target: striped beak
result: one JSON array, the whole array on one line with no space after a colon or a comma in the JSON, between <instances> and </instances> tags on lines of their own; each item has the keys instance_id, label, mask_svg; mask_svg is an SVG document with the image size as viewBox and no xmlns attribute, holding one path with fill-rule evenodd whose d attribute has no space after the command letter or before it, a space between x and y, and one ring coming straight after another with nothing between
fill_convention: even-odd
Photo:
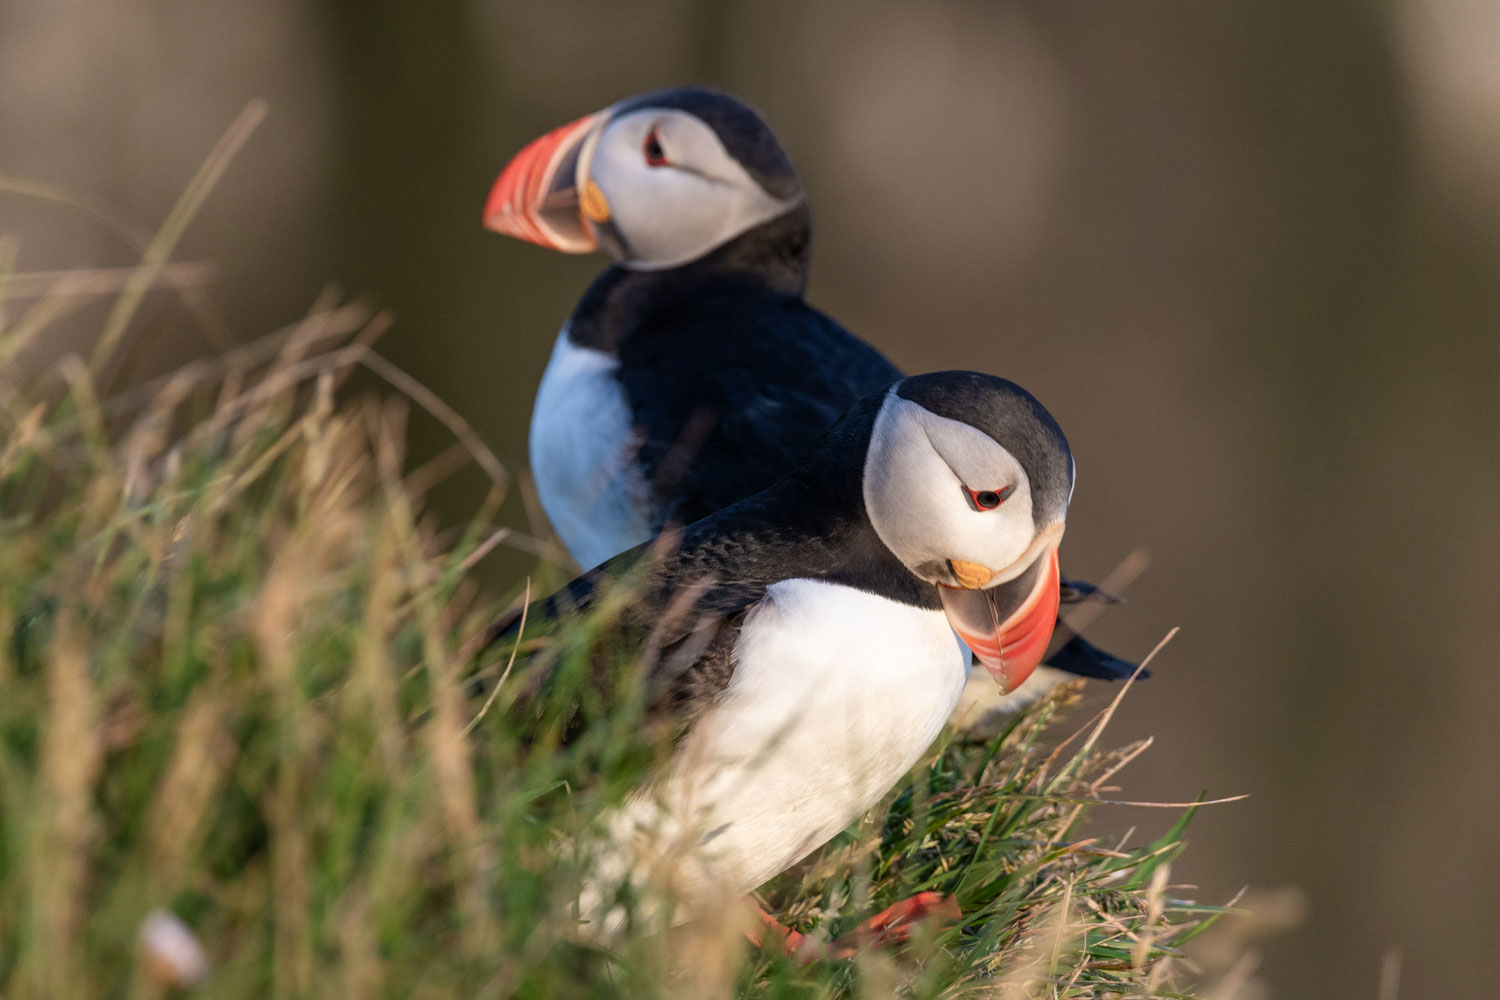
<instances>
[{"instance_id":1,"label":"striped beak","mask_svg":"<svg viewBox=\"0 0 1500 1000\"><path fill-rule=\"evenodd\" d=\"M1056 540L1050 540L1043 551L1017 576L989 589L939 586L940 599L950 623L1007 694L1023 684L1043 658L1055 626L1060 600L1060 573Z\"/></svg>"},{"instance_id":2,"label":"striped beak","mask_svg":"<svg viewBox=\"0 0 1500 1000\"><path fill-rule=\"evenodd\" d=\"M491 230L567 253L588 253L598 246L585 217L609 216L598 188L584 181L584 191L580 194L578 173L581 153L588 140L607 117L604 111L584 117L550 132L528 144L507 165L491 189L484 211L484 225Z\"/></svg>"}]
</instances>

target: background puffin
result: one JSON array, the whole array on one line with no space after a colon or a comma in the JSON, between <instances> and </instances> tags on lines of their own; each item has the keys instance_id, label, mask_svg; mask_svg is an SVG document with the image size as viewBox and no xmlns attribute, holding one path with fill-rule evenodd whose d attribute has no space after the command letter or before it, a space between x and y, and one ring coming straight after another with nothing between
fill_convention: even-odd
<instances>
[{"instance_id":1,"label":"background puffin","mask_svg":"<svg viewBox=\"0 0 1500 1000\"><path fill-rule=\"evenodd\" d=\"M651 712L683 734L663 772L611 819L609 874L584 893L583 919L611 921L616 876L654 870L691 910L751 891L822 844L879 799L920 757L947 720L964 687L967 667L955 630L1004 690L1019 687L1041 660L1055 623L1059 591L1057 552L1073 487L1073 462L1062 430L1036 400L1014 383L968 371L909 377L858 402L792 473L766 489L675 532L674 545L642 545L597 568L529 610L526 621L537 624L606 605L598 597L615 580L634 588L594 627L595 649L653 649L644 668Z\"/></svg>"},{"instance_id":2,"label":"background puffin","mask_svg":"<svg viewBox=\"0 0 1500 1000\"><path fill-rule=\"evenodd\" d=\"M805 192L783 148L759 114L728 94L701 88L676 88L638 95L545 134L515 156L492 188L483 217L488 228L565 252L607 251L614 262L589 288L561 331L539 388L530 429L530 455L540 500L560 538L580 565L593 566L675 524L691 523L769 485L795 465L851 404L902 375L881 354L804 301L811 222ZM964 708L971 722L981 712L1014 710L1075 675L1115 679L1129 676L1135 666L1103 652L1062 626L1043 670L1025 688L1001 699L983 678L971 687L980 709ZM1069 602L1102 595L1087 584L1066 582L1063 595Z\"/></svg>"}]
</instances>

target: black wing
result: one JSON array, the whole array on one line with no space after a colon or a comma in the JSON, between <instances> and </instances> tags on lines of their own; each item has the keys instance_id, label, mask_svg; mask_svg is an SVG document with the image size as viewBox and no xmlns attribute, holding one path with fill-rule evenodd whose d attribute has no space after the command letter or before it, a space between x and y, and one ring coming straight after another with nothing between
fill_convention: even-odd
<instances>
[{"instance_id":1,"label":"black wing","mask_svg":"<svg viewBox=\"0 0 1500 1000\"><path fill-rule=\"evenodd\" d=\"M798 298L768 294L748 300L742 296L699 299L621 346L620 381L628 396L642 442L639 455L652 489L652 528L658 530L669 524L689 524L771 485L797 465L823 435L856 401L896 381L901 375L883 356Z\"/></svg>"},{"instance_id":2,"label":"black wing","mask_svg":"<svg viewBox=\"0 0 1500 1000\"><path fill-rule=\"evenodd\" d=\"M1090 643L1064 624L1059 618L1048 653L1043 662L1048 666L1088 678L1108 680L1125 680L1135 673L1137 665L1107 652ZM1062 604L1093 603L1113 604L1124 603L1122 598L1086 581L1063 578L1060 582ZM1142 670L1139 675L1140 680L1149 677L1150 671Z\"/></svg>"},{"instance_id":3,"label":"black wing","mask_svg":"<svg viewBox=\"0 0 1500 1000\"><path fill-rule=\"evenodd\" d=\"M753 568L731 576L723 557L733 546L696 547L687 552L675 547L682 533L672 533L624 553L577 578L552 595L533 602L524 613L516 609L489 630L489 645L547 637L554 642L527 656L518 670L517 701L523 704L562 698L558 669L567 653L556 645L558 639L585 641L595 692L617 697L617 684L632 678L646 685L647 720L680 729L717 698L729 682L733 671L732 654L741 625L775 580ZM621 672L625 660L640 669ZM579 629L571 638L568 628Z\"/></svg>"},{"instance_id":4,"label":"black wing","mask_svg":"<svg viewBox=\"0 0 1500 1000\"><path fill-rule=\"evenodd\" d=\"M1089 582L1064 577L1060 579L1061 602L1065 604L1090 603L1117 604L1124 603L1124 599Z\"/></svg>"},{"instance_id":5,"label":"black wing","mask_svg":"<svg viewBox=\"0 0 1500 1000\"><path fill-rule=\"evenodd\" d=\"M1129 679L1136 671L1137 665L1113 655L1093 645L1059 621L1056 626L1052 641L1052 648L1044 661L1048 666L1084 677L1114 681ZM1143 679L1150 676L1149 670L1142 670L1138 677Z\"/></svg>"}]
</instances>

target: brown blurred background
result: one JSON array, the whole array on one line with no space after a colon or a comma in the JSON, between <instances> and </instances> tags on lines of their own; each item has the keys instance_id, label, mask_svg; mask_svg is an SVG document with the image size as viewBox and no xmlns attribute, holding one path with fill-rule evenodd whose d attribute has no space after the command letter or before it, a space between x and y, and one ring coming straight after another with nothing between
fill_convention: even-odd
<instances>
[{"instance_id":1,"label":"brown blurred background","mask_svg":"<svg viewBox=\"0 0 1500 1000\"><path fill-rule=\"evenodd\" d=\"M1154 734L1157 744L1122 776L1129 798L1252 795L1199 816L1176 875L1218 901L1242 887L1301 887L1308 910L1300 928L1263 941L1259 975L1274 997L1374 997L1384 955L1400 954L1402 998L1494 996L1486 965L1500 883L1500 664L1495 639L1500 517L1500 6L1486 0L1319 0L1303 3L826 2L695 0L429 4L343 0L9 0L0 13L0 171L92 194L151 232L212 143L250 98L267 97L272 113L193 225L177 257L216 263L211 292L238 341L294 320L328 281L396 310L382 350L464 414L513 468L523 468L531 398L557 327L602 261L561 257L483 232L478 215L490 182L511 153L539 132L639 90L685 81L719 84L759 105L783 138L809 185L817 223L811 299L913 371L965 366L1007 375L1035 390L1066 426L1081 468L1065 554L1071 572L1100 579L1137 546L1150 550L1152 567L1093 632L1100 643L1139 657L1173 624L1183 631L1124 707L1115 738ZM0 235L19 235L22 269L129 265L135 253L87 216L0 195ZM212 348L168 296L153 296L136 338L160 366ZM1171 813L1120 807L1102 815L1108 828L1161 829ZM439 499L458 518L478 504L479 480L451 482ZM491 575L512 584L535 562L513 552L492 559ZM418 450L437 447L438 433L419 424Z\"/></svg>"}]
</instances>

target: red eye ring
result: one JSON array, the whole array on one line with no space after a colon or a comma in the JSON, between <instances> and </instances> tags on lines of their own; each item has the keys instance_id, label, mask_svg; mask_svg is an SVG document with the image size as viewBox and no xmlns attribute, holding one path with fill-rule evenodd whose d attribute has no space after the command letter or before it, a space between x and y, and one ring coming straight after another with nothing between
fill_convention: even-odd
<instances>
[{"instance_id":1,"label":"red eye ring","mask_svg":"<svg viewBox=\"0 0 1500 1000\"><path fill-rule=\"evenodd\" d=\"M653 127L648 133L643 143L643 151L647 165L651 167L659 167L666 166L670 164L661 145L658 128Z\"/></svg>"},{"instance_id":2,"label":"red eye ring","mask_svg":"<svg viewBox=\"0 0 1500 1000\"><path fill-rule=\"evenodd\" d=\"M977 511L985 511L995 509L1011 496L1015 488L1013 484L998 490L987 490L975 491L963 486L965 497L971 508Z\"/></svg>"}]
</instances>

